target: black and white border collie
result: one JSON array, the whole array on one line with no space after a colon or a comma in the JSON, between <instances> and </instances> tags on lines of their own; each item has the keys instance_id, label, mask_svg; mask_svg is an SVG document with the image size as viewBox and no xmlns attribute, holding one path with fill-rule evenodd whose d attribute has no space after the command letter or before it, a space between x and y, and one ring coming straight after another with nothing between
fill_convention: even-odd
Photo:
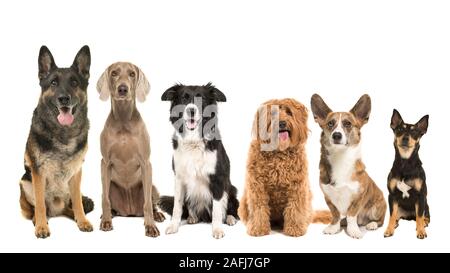
<instances>
[{"instance_id":1,"label":"black and white border collie","mask_svg":"<svg viewBox=\"0 0 450 273\"><path fill-rule=\"evenodd\" d=\"M202 86L188 86L177 84L166 90L161 97L162 101L171 101L171 111L170 120L175 129L173 137L173 147L174 151L172 165L175 176L175 197L162 196L159 202L161 209L172 216L171 222L166 230L166 234L172 234L177 232L182 219L187 219L187 224L194 224L200 222L212 222L212 229L213 237L217 239L224 237L222 226L224 222L232 227L238 220L237 211L239 203L236 197L237 191L230 181L230 162L222 142L217 124L217 102L225 102L226 98L224 94L210 83Z\"/></svg>"}]
</instances>

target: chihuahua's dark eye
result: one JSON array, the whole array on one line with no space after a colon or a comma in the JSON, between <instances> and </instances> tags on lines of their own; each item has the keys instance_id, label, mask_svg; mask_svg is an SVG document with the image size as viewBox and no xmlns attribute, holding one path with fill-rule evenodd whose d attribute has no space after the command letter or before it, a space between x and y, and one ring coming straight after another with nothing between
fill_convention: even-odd
<instances>
[{"instance_id":1,"label":"chihuahua's dark eye","mask_svg":"<svg viewBox=\"0 0 450 273\"><path fill-rule=\"evenodd\" d=\"M290 109L286 109L286 114L290 116L292 116L292 113Z\"/></svg>"},{"instance_id":2,"label":"chihuahua's dark eye","mask_svg":"<svg viewBox=\"0 0 450 273\"><path fill-rule=\"evenodd\" d=\"M58 85L58 81L55 79L51 81L51 85L53 86L57 86Z\"/></svg>"},{"instance_id":3,"label":"chihuahua's dark eye","mask_svg":"<svg viewBox=\"0 0 450 273\"><path fill-rule=\"evenodd\" d=\"M332 120L328 122L327 126L331 129L333 128L335 124L334 120Z\"/></svg>"},{"instance_id":4,"label":"chihuahua's dark eye","mask_svg":"<svg viewBox=\"0 0 450 273\"><path fill-rule=\"evenodd\" d=\"M344 127L347 128L351 128L352 126L351 122L347 121L344 121L343 124Z\"/></svg>"},{"instance_id":5,"label":"chihuahua's dark eye","mask_svg":"<svg viewBox=\"0 0 450 273\"><path fill-rule=\"evenodd\" d=\"M129 76L133 78L136 76L135 72L130 72Z\"/></svg>"},{"instance_id":6,"label":"chihuahua's dark eye","mask_svg":"<svg viewBox=\"0 0 450 273\"><path fill-rule=\"evenodd\" d=\"M77 80L71 80L71 86L73 87L77 87L79 83L78 82Z\"/></svg>"},{"instance_id":7,"label":"chihuahua's dark eye","mask_svg":"<svg viewBox=\"0 0 450 273\"><path fill-rule=\"evenodd\" d=\"M119 74L115 71L112 71L111 74L112 77L115 77Z\"/></svg>"}]
</instances>

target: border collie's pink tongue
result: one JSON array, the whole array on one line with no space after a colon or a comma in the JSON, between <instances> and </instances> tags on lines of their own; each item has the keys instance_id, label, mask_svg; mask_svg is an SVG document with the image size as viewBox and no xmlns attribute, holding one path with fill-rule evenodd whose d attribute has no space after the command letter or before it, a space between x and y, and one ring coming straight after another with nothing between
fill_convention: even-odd
<instances>
[{"instance_id":1,"label":"border collie's pink tongue","mask_svg":"<svg viewBox=\"0 0 450 273\"><path fill-rule=\"evenodd\" d=\"M73 123L74 119L74 118L71 112L71 109L65 112L63 110L59 109L59 114L57 117L59 123L64 126L69 126Z\"/></svg>"},{"instance_id":2,"label":"border collie's pink tongue","mask_svg":"<svg viewBox=\"0 0 450 273\"><path fill-rule=\"evenodd\" d=\"M197 124L196 125L196 121L190 120L191 121L187 121L187 128L191 130L195 129Z\"/></svg>"},{"instance_id":3,"label":"border collie's pink tongue","mask_svg":"<svg viewBox=\"0 0 450 273\"><path fill-rule=\"evenodd\" d=\"M282 141L286 141L289 137L289 133L286 131L282 132L279 132L279 137Z\"/></svg>"}]
</instances>

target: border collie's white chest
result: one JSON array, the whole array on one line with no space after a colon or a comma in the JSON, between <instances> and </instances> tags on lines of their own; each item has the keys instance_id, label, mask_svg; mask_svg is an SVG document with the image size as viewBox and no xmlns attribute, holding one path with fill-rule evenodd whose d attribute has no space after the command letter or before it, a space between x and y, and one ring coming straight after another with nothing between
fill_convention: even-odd
<instances>
[{"instance_id":1,"label":"border collie's white chest","mask_svg":"<svg viewBox=\"0 0 450 273\"><path fill-rule=\"evenodd\" d=\"M217 151L209 151L205 149L205 145L203 141L193 142L185 142L179 141L179 147L174 151L174 155L175 171L177 176L191 179L202 180L206 178L211 174L214 174L217 160Z\"/></svg>"}]
</instances>

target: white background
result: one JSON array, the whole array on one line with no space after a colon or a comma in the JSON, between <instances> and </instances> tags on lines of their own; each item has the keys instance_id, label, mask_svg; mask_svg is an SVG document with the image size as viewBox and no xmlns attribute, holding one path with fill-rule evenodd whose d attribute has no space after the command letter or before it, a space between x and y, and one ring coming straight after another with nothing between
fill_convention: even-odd
<instances>
[{"instance_id":1,"label":"white background","mask_svg":"<svg viewBox=\"0 0 450 273\"><path fill-rule=\"evenodd\" d=\"M9 1L0 3L1 17L0 73L2 96L0 102L1 132L0 251L7 252L86 252L90 251L133 252L380 252L402 251L413 252L449 251L449 222L448 139L449 129L447 96L450 86L450 7L448 1L311 1L304 3L298 1L124 1L41 1ZM163 235L156 239L144 237L143 219L114 218L114 231L105 233L98 230L101 211L100 149L99 137L111 105L99 100L95 87L96 81L108 65L119 60L132 62L141 67L148 77L152 86L148 100L138 106L150 132L154 175L152 179L162 194L172 194L174 185L171 167L171 126L168 121L169 103L159 101L162 92L176 82L188 84L205 84L210 80L227 95L228 101L220 106L220 125L224 144L231 159L231 180L242 194L252 119L259 104L271 98L293 97L308 106L311 95L318 91L333 110L349 110L364 92L371 94L373 106L370 122L363 129L363 158L369 173L387 197L386 180L394 158L393 135L389 125L393 107L397 108L408 123L417 122L424 114L430 114L429 130L422 140L421 156L426 171L432 220L426 241L416 240L414 223L402 221L393 238L383 239L384 228L366 234L362 240L351 239L344 233L334 236L321 235L324 225L311 225L305 237L291 238L276 232L260 239L248 236L242 223L234 227L225 227L226 237L219 241L212 238L210 225L181 226L178 234L168 236L163 233L169 221L157 225ZM89 89L89 117L91 122L89 149L83 169L82 192L95 200L96 210L88 216L96 230L89 234L79 232L74 222L64 218L54 218L49 221L51 237L45 240L36 240L32 223L22 218L19 208L19 180L23 173L23 154L33 111L39 96L37 57L41 44L48 45L59 67L70 66L81 45L88 44L92 54L91 77ZM313 208L326 208L318 183L319 139L320 131L310 115L309 126L311 131L307 145L311 185L314 196Z\"/></svg>"}]
</instances>

